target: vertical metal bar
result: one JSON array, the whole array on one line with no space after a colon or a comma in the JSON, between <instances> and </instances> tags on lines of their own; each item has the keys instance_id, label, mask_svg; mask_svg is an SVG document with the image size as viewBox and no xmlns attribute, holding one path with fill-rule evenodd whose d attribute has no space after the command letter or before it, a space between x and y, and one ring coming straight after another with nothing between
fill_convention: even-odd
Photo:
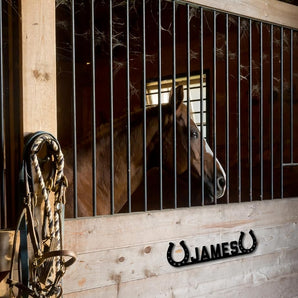
<instances>
[{"instance_id":1,"label":"vertical metal bar","mask_svg":"<svg viewBox=\"0 0 298 298\"><path fill-rule=\"evenodd\" d=\"M94 0L92 0L91 5L91 31L92 53L92 180L93 202L93 215L96 216L97 214L97 204L96 183L96 99L95 78L95 30L94 17L95 19L94 12Z\"/></svg>"},{"instance_id":2,"label":"vertical metal bar","mask_svg":"<svg viewBox=\"0 0 298 298\"><path fill-rule=\"evenodd\" d=\"M0 115L1 119L0 120L1 142L0 154L1 162L0 182L1 192L0 194L1 198L0 223L0 228L2 229L7 228L7 205L5 193L5 156L5 135L4 112L4 93L3 88L4 90L3 73L3 36L2 13L2 1L0 1Z\"/></svg>"},{"instance_id":3,"label":"vertical metal bar","mask_svg":"<svg viewBox=\"0 0 298 298\"><path fill-rule=\"evenodd\" d=\"M260 22L260 168L260 199L263 200L263 24L264 23Z\"/></svg>"},{"instance_id":4,"label":"vertical metal bar","mask_svg":"<svg viewBox=\"0 0 298 298\"><path fill-rule=\"evenodd\" d=\"M162 174L163 170L162 166L163 162L162 139L162 115L161 94L161 44L161 0L159 0L158 3L158 95L159 115L159 150L160 158L159 162L160 170L160 209L163 209L163 181Z\"/></svg>"},{"instance_id":5,"label":"vertical metal bar","mask_svg":"<svg viewBox=\"0 0 298 298\"><path fill-rule=\"evenodd\" d=\"M144 178L144 211L147 211L148 207L147 190L147 149L146 137L147 135L146 126L146 106L147 102L146 99L146 0L143 0L143 31L143 58L142 56L143 62L143 124L143 160L144 174L143 172Z\"/></svg>"},{"instance_id":6,"label":"vertical metal bar","mask_svg":"<svg viewBox=\"0 0 298 298\"><path fill-rule=\"evenodd\" d=\"M229 126L230 126L229 121L229 16L230 15L226 14L226 63L225 68L226 66L226 185L227 203L229 203L230 188L229 181L230 176L229 173L229 162L230 156L229 135L230 131Z\"/></svg>"},{"instance_id":7,"label":"vertical metal bar","mask_svg":"<svg viewBox=\"0 0 298 298\"><path fill-rule=\"evenodd\" d=\"M283 81L284 77L283 68L284 61L283 60L283 27L281 27L280 30L280 99L281 103L280 114L280 134L281 142L280 163L281 177L280 182L281 194L281 198L283 198Z\"/></svg>"},{"instance_id":8,"label":"vertical metal bar","mask_svg":"<svg viewBox=\"0 0 298 298\"><path fill-rule=\"evenodd\" d=\"M203 28L204 17L204 13L203 8L201 8L200 15L200 118L201 116L200 123L200 134L201 138L200 142L201 162L200 168L201 172L201 191L202 201L202 205L203 207L205 203L204 196L204 148L203 127L203 79L204 71L203 66L204 68L203 59L203 49L204 51L203 42L203 34L204 26Z\"/></svg>"},{"instance_id":9,"label":"vertical metal bar","mask_svg":"<svg viewBox=\"0 0 298 298\"><path fill-rule=\"evenodd\" d=\"M187 6L187 56L187 132L188 130L187 137L187 151L188 177L188 205L190 208L192 204L191 195L191 157L190 136L190 8L188 3Z\"/></svg>"},{"instance_id":10,"label":"vertical metal bar","mask_svg":"<svg viewBox=\"0 0 298 298\"><path fill-rule=\"evenodd\" d=\"M172 60L173 66L173 117L173 156L174 176L174 208L177 208L177 164L176 137L176 14L175 16L176 5L175 0L173 0L173 46L173 62Z\"/></svg>"},{"instance_id":11,"label":"vertical metal bar","mask_svg":"<svg viewBox=\"0 0 298 298\"><path fill-rule=\"evenodd\" d=\"M127 24L126 31L126 49L127 69L126 67L127 73L126 72L127 80L127 87L126 85L127 91L127 195L128 199L129 213L131 212L131 144L130 133L131 129L130 116L130 41L129 36L130 32L129 28L130 24L129 19L129 6L130 2L131 1L127 0L126 13L126 18Z\"/></svg>"},{"instance_id":12,"label":"vertical metal bar","mask_svg":"<svg viewBox=\"0 0 298 298\"><path fill-rule=\"evenodd\" d=\"M213 162L213 168L214 174L213 178L214 184L214 203L217 204L217 176L216 161L217 157L216 140L217 126L216 115L216 111L217 105L216 107L217 93L217 78L216 57L216 49L217 51L216 38L217 34L216 33L217 29L216 24L216 11L213 11L213 151L214 155Z\"/></svg>"},{"instance_id":13,"label":"vertical metal bar","mask_svg":"<svg viewBox=\"0 0 298 298\"><path fill-rule=\"evenodd\" d=\"M290 32L290 159L291 161L289 162L293 163L294 162L293 145L294 133L293 129L294 125L293 110L293 29L291 29Z\"/></svg>"},{"instance_id":14,"label":"vertical metal bar","mask_svg":"<svg viewBox=\"0 0 298 298\"><path fill-rule=\"evenodd\" d=\"M77 144L76 123L76 64L76 59L75 38L75 11L74 2L76 1L72 1L71 3L72 31L72 82L73 88L72 93L72 97L73 119L73 181L74 203L74 218L78 217L77 188Z\"/></svg>"},{"instance_id":15,"label":"vertical metal bar","mask_svg":"<svg viewBox=\"0 0 298 298\"><path fill-rule=\"evenodd\" d=\"M271 199L275 198L274 197L274 134L273 136L274 130L273 122L274 116L274 109L273 96L274 84L273 77L274 67L273 62L274 56L273 43L274 27L275 26L271 25L270 32L270 160L271 158L270 165L270 182L271 186L270 191Z\"/></svg>"},{"instance_id":16,"label":"vertical metal bar","mask_svg":"<svg viewBox=\"0 0 298 298\"><path fill-rule=\"evenodd\" d=\"M241 19L239 15L238 17L238 21L237 40L237 54L238 52L237 65L238 69L237 84L238 105L238 111L237 109L238 117L238 199L240 203L241 201L241 57L240 53L241 43Z\"/></svg>"},{"instance_id":17,"label":"vertical metal bar","mask_svg":"<svg viewBox=\"0 0 298 298\"><path fill-rule=\"evenodd\" d=\"M249 23L249 198L251 202L253 198L253 194L252 175L252 21L250 18Z\"/></svg>"},{"instance_id":18,"label":"vertical metal bar","mask_svg":"<svg viewBox=\"0 0 298 298\"><path fill-rule=\"evenodd\" d=\"M111 210L111 214L114 214L115 210L114 209L115 206L114 201L114 113L113 104L114 100L113 83L113 11L112 0L110 0L109 13L109 17L110 21L109 25L110 45L109 51L110 57L110 198Z\"/></svg>"}]
</instances>

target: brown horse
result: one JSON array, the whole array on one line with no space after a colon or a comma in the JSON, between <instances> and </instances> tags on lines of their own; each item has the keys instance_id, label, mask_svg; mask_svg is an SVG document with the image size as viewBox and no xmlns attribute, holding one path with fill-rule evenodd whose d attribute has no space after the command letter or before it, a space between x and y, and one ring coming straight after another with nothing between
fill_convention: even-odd
<instances>
[{"instance_id":1,"label":"brown horse","mask_svg":"<svg viewBox=\"0 0 298 298\"><path fill-rule=\"evenodd\" d=\"M126 118L122 117L114 121L114 211L118 213L127 201L127 127ZM105 125L99 131L96 144L97 154L97 182L96 186L97 196L97 214L111 214L110 189L110 125ZM92 214L92 196L91 159L92 151L89 143L78 144L78 157L77 161L78 171L78 186L77 191L79 216L87 216ZM131 195L135 192L143 180L143 150L142 146L143 140L143 111L132 113L130 126L131 150L130 154L131 164L130 168L131 182ZM187 142L188 138L187 119L187 108L183 103L183 87L176 87L176 123L177 175L182 177L188 170L187 156ZM204 154L204 178L206 193L210 198L214 198L214 183L216 184L216 199L224 196L226 179L225 172L217 159L216 161L216 177L214 181L214 156L205 139L203 144ZM169 103L162 106L163 169L168 172L173 172L173 96L170 96ZM146 139L147 161L159 145L159 106L147 108L146 115ZM190 118L191 175L195 178L201 177L200 130ZM67 195L68 202L66 210L66 216L71 216L73 191L72 182L71 157L71 149L64 151L66 161L65 172L70 184Z\"/></svg>"}]
</instances>

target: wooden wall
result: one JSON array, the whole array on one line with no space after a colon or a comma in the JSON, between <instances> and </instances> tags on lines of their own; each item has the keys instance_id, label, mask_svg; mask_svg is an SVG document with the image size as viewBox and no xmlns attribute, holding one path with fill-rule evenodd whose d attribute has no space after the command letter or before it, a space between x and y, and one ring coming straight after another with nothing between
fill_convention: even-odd
<instances>
[{"instance_id":1,"label":"wooden wall","mask_svg":"<svg viewBox=\"0 0 298 298\"><path fill-rule=\"evenodd\" d=\"M237 204L221 205L162 211L65 220L65 248L76 250L78 257L77 262L67 272L63 281L64 297L236 297L296 297L298 290L297 282L298 274L298 239L297 235L298 201L294 199L287 200L260 201ZM209 245L237 239L241 231L248 233L250 229L254 230L259 244L255 252L250 255L180 268L171 267L168 263L166 257L169 241L177 244L184 239L193 253L196 246ZM298 28L298 24L291 7L297 12L297 8L274 1L228 1L191 1L248 16ZM175 252L177 259L181 258L181 249L177 246Z\"/></svg>"},{"instance_id":2,"label":"wooden wall","mask_svg":"<svg viewBox=\"0 0 298 298\"><path fill-rule=\"evenodd\" d=\"M157 212L152 212L67 220L65 224L65 249L72 249L78 253L77 263L67 270L63 283L65 297L224 297L296 297L298 292L298 235L297 231L298 213L298 199L289 199L248 203L210 206ZM23 82L23 117L28 122L24 127L24 133L41 129L56 133L55 80L55 33L54 26L48 26L49 21L53 24L55 8L54 1L26 1L21 2L28 11L22 10L22 19L24 23L22 38L23 42ZM237 239L241 230L247 233L250 229L254 230L259 243L255 252L250 255L177 269L170 266L166 259L166 252L170 241L177 243L184 239L192 250L197 246L213 244ZM235 11L251 16L298 28L297 19L297 8L273 0L261 1L252 1L246 0L202 1L196 0L200 4L212 5L222 9ZM40 104L51 105L48 109L39 108ZM7 251L1 250L1 258L6 257ZM26 24L25 15L31 18ZM47 56L50 48L53 55ZM25 40L33 38L32 43ZM51 64L48 59L53 59Z\"/></svg>"},{"instance_id":3,"label":"wooden wall","mask_svg":"<svg viewBox=\"0 0 298 298\"><path fill-rule=\"evenodd\" d=\"M298 292L298 235L297 231L298 211L298 200L295 199L200 207L168 211L70 220L65 221L65 247L77 251L78 257L77 261L67 272L63 281L65 297L205 297L295 297ZM238 240L241 230L247 234L251 228L254 231L258 241L258 248L250 255L177 268L170 266L166 258L169 242L173 242L177 245L184 239L194 256L194 247ZM175 252L177 260L182 257L177 246ZM249 240L245 245L250 246Z\"/></svg>"},{"instance_id":4,"label":"wooden wall","mask_svg":"<svg viewBox=\"0 0 298 298\"><path fill-rule=\"evenodd\" d=\"M20 113L14 115L17 124L17 120L21 122L21 140L29 133L41 130L49 132L55 135L57 134L56 99L56 57L55 34L55 0L23 0L18 2L21 8L20 13L20 40L19 44L21 55L21 66L19 70L20 83L14 83L21 86L21 102ZM14 231L8 230L0 230L0 297L9 297L8 288L5 278L10 267L11 255ZM21 154L17 154L13 157L17 164ZM17 148L18 153L21 153L21 148ZM10 185L16 189L16 186ZM14 198L10 198L12 202Z\"/></svg>"}]
</instances>

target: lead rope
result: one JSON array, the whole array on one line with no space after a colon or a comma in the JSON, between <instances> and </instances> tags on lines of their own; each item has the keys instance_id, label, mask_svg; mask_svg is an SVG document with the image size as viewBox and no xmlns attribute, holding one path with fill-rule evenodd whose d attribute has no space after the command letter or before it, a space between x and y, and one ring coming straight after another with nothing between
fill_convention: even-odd
<instances>
[{"instance_id":1,"label":"lead rope","mask_svg":"<svg viewBox=\"0 0 298 298\"><path fill-rule=\"evenodd\" d=\"M59 166L58 165L58 157L61 162L61 159L64 166L63 155L56 142L55 143L49 135L45 135L36 139L32 147L31 158L34 169L40 186L43 199L45 203L45 217L44 224L48 219L49 237L46 233L45 229L46 225L44 227L42 238L45 241L50 239L52 245L54 239L56 240L55 247L51 247L49 248L59 250L61 249L60 240L61 242L60 231L59 213L60 207L59 209L60 202L57 202L55 195L54 212L54 220L53 217L49 196L53 186L52 180L49 186L47 187L44 181L37 156L42 144L46 142L50 147L50 150L53 150L54 154L55 163L56 169L56 180L58 183L58 177L60 180L63 172L63 167ZM56 268L56 272L59 272L61 269L61 265L60 258L55 258L52 260L48 260L45 265L44 275L46 275L42 277L46 285L50 284L51 280L50 278L53 272L50 272L53 261L55 261Z\"/></svg>"},{"instance_id":2,"label":"lead rope","mask_svg":"<svg viewBox=\"0 0 298 298\"><path fill-rule=\"evenodd\" d=\"M26 188L26 192L25 207L22 213L22 218L26 218L28 224L29 232L34 252L34 257L31 266L31 278L29 286L20 282L16 282L12 280L12 272L14 256L16 248L14 239L14 243L11 270L10 276L8 282L11 287L16 286L26 297L30 296L35 297L49 297L55 295L59 298L62 294L61 279L65 272L67 267L74 263L76 257L74 253L67 250L63 250L62 236L63 220L63 207L65 203L65 192L67 185L67 180L63 173L64 163L64 158L59 143L52 135L42 132L38 132L31 137L25 147L24 154L24 173ZM33 175L28 174L27 168L33 166L38 184L41 191L41 197L44 202L44 216L41 241L37 237L33 220L35 220L33 211L36 204L36 192L34 189ZM48 160L54 164L54 171L51 172L49 179L45 183L37 154L45 143L47 147L47 154ZM53 215L50 199L51 190L55 195L53 206L54 210ZM30 160L30 165L26 165L26 161ZM71 258L65 262L65 257ZM20 225L18 223L17 232ZM30 156L28 159L26 153Z\"/></svg>"}]
</instances>

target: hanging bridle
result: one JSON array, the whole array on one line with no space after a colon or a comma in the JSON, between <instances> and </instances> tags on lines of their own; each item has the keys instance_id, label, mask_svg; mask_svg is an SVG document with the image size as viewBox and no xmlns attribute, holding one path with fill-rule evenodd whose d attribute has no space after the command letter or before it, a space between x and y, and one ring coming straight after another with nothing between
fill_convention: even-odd
<instances>
[{"instance_id":1,"label":"hanging bridle","mask_svg":"<svg viewBox=\"0 0 298 298\"><path fill-rule=\"evenodd\" d=\"M24 207L18 222L14 239L11 265L9 277L7 281L13 294L13 287L18 287L21 297L49 297L54 295L59 298L62 294L61 279L65 272L67 267L73 264L76 259L74 252L63 249L63 228L65 197L65 192L67 185L67 180L63 173L64 163L64 158L59 143L51 134L44 132L37 132L27 139L24 150L22 167L19 180L20 197L24 200ZM20 232L20 243L18 257L18 269L19 275L18 280L13 280L14 260L17 247L17 240L18 232ZM41 202L40 206L44 208L44 215L40 217L40 222L36 216L37 202ZM28 248L28 233L33 252L33 257L29 259ZM44 178L45 174L43 168L45 164L50 165L50 169L47 179ZM45 158L39 158L38 155L43 147L46 146L46 154ZM51 193L55 195L51 201Z\"/></svg>"}]
</instances>

